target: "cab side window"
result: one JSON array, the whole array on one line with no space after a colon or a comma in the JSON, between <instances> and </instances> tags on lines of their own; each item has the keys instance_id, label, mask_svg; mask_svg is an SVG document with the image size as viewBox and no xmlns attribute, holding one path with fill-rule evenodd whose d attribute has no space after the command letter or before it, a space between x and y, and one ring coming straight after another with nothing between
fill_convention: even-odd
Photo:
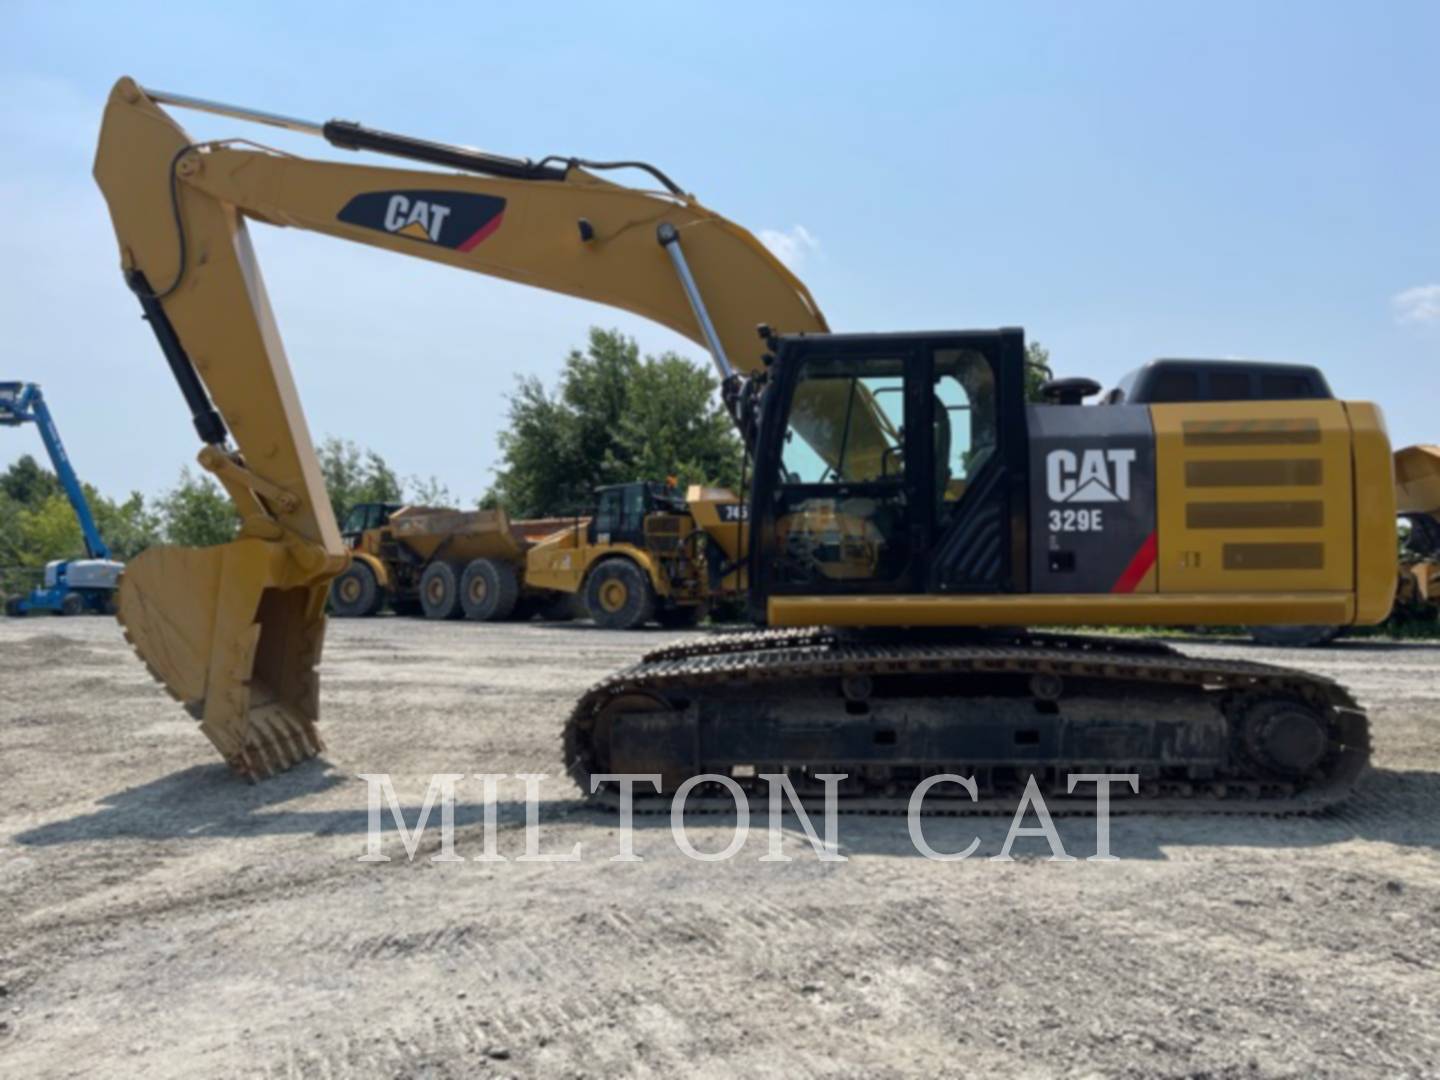
<instances>
[{"instance_id":1,"label":"cab side window","mask_svg":"<svg viewBox=\"0 0 1440 1080\"><path fill-rule=\"evenodd\" d=\"M933 449L938 500L942 505L958 501L978 471L995 452L997 444L996 396L993 371L984 356L971 350L948 349L937 351L934 357Z\"/></svg>"},{"instance_id":2,"label":"cab side window","mask_svg":"<svg viewBox=\"0 0 1440 1080\"><path fill-rule=\"evenodd\" d=\"M596 531L603 536L621 531L621 492L617 490L610 490L600 493L595 523Z\"/></svg>"},{"instance_id":3,"label":"cab side window","mask_svg":"<svg viewBox=\"0 0 1440 1080\"><path fill-rule=\"evenodd\" d=\"M628 532L638 532L643 530L646 506L646 492L643 485L636 484L624 489L624 509L622 519L622 530Z\"/></svg>"},{"instance_id":4,"label":"cab side window","mask_svg":"<svg viewBox=\"0 0 1440 1080\"><path fill-rule=\"evenodd\" d=\"M366 528L367 507L361 506L355 506L347 513L340 531L344 535L358 534Z\"/></svg>"}]
</instances>

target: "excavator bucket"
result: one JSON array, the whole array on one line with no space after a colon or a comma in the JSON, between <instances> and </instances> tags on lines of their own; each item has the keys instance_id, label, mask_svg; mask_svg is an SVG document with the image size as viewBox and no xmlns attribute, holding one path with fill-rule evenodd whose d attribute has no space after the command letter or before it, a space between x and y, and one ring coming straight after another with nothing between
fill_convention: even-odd
<instances>
[{"instance_id":1,"label":"excavator bucket","mask_svg":"<svg viewBox=\"0 0 1440 1080\"><path fill-rule=\"evenodd\" d=\"M242 539L210 548L158 547L146 550L127 564L120 582L119 617L126 636L154 676L199 721L201 729L236 773L254 782L316 755L324 748L316 727L319 700L316 668L324 642L326 583L300 571L285 544L258 539Z\"/></svg>"},{"instance_id":2,"label":"excavator bucket","mask_svg":"<svg viewBox=\"0 0 1440 1080\"><path fill-rule=\"evenodd\" d=\"M1417 445L1395 452L1395 472L1398 511L1403 514L1426 514L1440 516L1440 446Z\"/></svg>"}]
</instances>

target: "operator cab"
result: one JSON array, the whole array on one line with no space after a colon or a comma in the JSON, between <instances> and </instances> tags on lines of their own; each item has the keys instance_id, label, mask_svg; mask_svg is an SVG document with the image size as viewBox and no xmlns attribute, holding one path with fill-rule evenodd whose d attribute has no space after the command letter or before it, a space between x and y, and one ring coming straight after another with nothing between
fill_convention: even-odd
<instances>
[{"instance_id":1,"label":"operator cab","mask_svg":"<svg viewBox=\"0 0 1440 1080\"><path fill-rule=\"evenodd\" d=\"M987 593L1017 591L1024 563L1011 546L1024 541L1024 476L1027 462L1023 330L987 331L876 335L794 335L770 339L775 356L762 402L752 493L751 572L753 614L762 621L769 597L964 592Z\"/></svg>"},{"instance_id":2,"label":"operator cab","mask_svg":"<svg viewBox=\"0 0 1440 1080\"><path fill-rule=\"evenodd\" d=\"M773 355L763 387L750 503L750 615L763 624L776 601L789 621L872 621L884 598L1013 594L1101 595L1159 590L1158 436L1152 403L1323 400L1333 397L1320 371L1304 365L1199 360L1156 360L1125 377L1099 409L1078 406L1096 388L1090 380L1057 380L1047 384L1047 403L1026 402L1024 335L1018 328L987 331L883 335L794 335L768 338ZM1170 580L1184 584L1188 567L1171 567ZM941 608L912 604L902 610L923 615Z\"/></svg>"},{"instance_id":3,"label":"operator cab","mask_svg":"<svg viewBox=\"0 0 1440 1080\"><path fill-rule=\"evenodd\" d=\"M1101 400L1101 405L1130 404L1302 400L1330 400L1334 396L1322 373L1314 366L1254 361L1183 359L1156 359L1129 373Z\"/></svg>"},{"instance_id":4,"label":"operator cab","mask_svg":"<svg viewBox=\"0 0 1440 1080\"><path fill-rule=\"evenodd\" d=\"M387 524L392 514L401 509L403 504L373 502L356 504L348 511L340 530L342 538L348 547L354 548L358 546L365 531L382 527Z\"/></svg>"},{"instance_id":5,"label":"operator cab","mask_svg":"<svg viewBox=\"0 0 1440 1080\"><path fill-rule=\"evenodd\" d=\"M642 481L601 487L597 489L597 509L589 525L588 540L590 544L623 543L645 546L645 519L652 513L686 513L684 497L674 487L663 483Z\"/></svg>"}]
</instances>

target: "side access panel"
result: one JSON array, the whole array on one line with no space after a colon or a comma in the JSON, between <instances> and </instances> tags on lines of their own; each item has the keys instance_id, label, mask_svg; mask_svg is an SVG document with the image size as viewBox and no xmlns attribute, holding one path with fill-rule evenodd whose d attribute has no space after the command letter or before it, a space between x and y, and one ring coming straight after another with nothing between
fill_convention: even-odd
<instances>
[{"instance_id":1,"label":"side access panel","mask_svg":"<svg viewBox=\"0 0 1440 1080\"><path fill-rule=\"evenodd\" d=\"M1026 412L1030 444L1030 577L1032 593L1097 594L1156 591L1156 454L1149 410L1143 406L1086 407L1075 405L1029 405Z\"/></svg>"},{"instance_id":2,"label":"side access panel","mask_svg":"<svg viewBox=\"0 0 1440 1080\"><path fill-rule=\"evenodd\" d=\"M1227 592L1354 592L1355 527L1350 427L1343 403L1334 401L1150 405L1158 452L1159 588L1164 593Z\"/></svg>"}]
</instances>

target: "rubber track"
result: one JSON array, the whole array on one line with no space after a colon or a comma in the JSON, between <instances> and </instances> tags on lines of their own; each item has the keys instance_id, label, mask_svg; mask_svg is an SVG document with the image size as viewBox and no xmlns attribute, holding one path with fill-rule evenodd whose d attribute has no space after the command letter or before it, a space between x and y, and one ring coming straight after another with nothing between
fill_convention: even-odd
<instances>
[{"instance_id":1,"label":"rubber track","mask_svg":"<svg viewBox=\"0 0 1440 1080\"><path fill-rule=\"evenodd\" d=\"M724 635L662 647L592 687L575 706L564 731L567 769L583 793L590 793L590 777L597 765L589 736L594 720L612 698L638 692L693 697L711 685L857 675L932 674L939 672L1002 674L1052 673L1063 678L1106 679L1230 690L1243 697L1297 697L1324 711L1331 719L1334 772L1301 790L1262 795L1259 790L1285 787L1270 781L1223 781L1194 785L1194 794L1151 798L1113 796L1113 813L1295 814L1316 812L1344 798L1368 761L1368 723L1364 751L1341 754L1333 735L1340 713L1365 715L1347 690L1334 680L1289 668L1247 661L1218 661L1188 657L1163 644L1078 635L999 634L973 644L879 642L829 629L800 628ZM982 802L928 799L926 812L956 815L1013 813L1019 796L982 798ZM907 812L908 794L899 800L882 795L840 798L838 809L846 813L894 814ZM1053 813L1093 812L1093 788L1091 798L1046 798ZM696 811L734 811L728 792L711 800L695 792L686 805ZM669 798L636 794L636 811L669 811ZM590 796L601 804L618 807L618 793L606 790ZM767 788L750 791L752 806L767 806Z\"/></svg>"}]
</instances>

